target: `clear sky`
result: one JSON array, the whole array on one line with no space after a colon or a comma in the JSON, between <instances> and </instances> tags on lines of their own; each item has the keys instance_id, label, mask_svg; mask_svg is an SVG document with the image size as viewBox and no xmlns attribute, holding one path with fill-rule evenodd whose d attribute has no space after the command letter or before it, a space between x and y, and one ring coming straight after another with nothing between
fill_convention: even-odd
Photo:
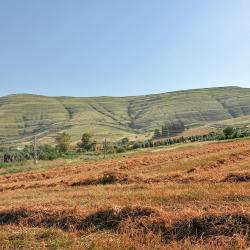
<instances>
[{"instance_id":1,"label":"clear sky","mask_svg":"<svg viewBox=\"0 0 250 250\"><path fill-rule=\"evenodd\" d=\"M15 93L32 93L56 96L60 95L89 96L111 95L116 96L156 93L183 89L231 85L250 87L250 0L91 0L0 0L0 96Z\"/></svg>"}]
</instances>

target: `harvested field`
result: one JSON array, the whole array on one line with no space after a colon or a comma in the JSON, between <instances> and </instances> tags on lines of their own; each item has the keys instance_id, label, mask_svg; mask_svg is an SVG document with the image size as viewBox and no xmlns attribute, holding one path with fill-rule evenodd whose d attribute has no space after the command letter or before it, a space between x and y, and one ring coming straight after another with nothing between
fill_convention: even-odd
<instances>
[{"instance_id":1,"label":"harvested field","mask_svg":"<svg viewBox=\"0 0 250 250\"><path fill-rule=\"evenodd\" d=\"M31 243L39 249L150 249L154 248L159 249L244 249L250 246L250 185L249 181L250 161L250 140L236 140L228 142L193 143L172 148L168 147L157 150L146 150L115 159L110 159L89 163L81 162L69 165L63 164L53 166L47 169L0 176L0 241L4 249L18 249L19 245L30 249Z\"/></svg>"}]
</instances>

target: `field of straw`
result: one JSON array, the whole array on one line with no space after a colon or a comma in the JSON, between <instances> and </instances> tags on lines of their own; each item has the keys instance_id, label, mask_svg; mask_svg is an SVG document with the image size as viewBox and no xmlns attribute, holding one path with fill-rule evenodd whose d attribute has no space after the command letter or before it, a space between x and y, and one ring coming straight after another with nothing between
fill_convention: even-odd
<instances>
[{"instance_id":1,"label":"field of straw","mask_svg":"<svg viewBox=\"0 0 250 250\"><path fill-rule=\"evenodd\" d=\"M80 161L72 164L58 163L47 168L12 174L0 174L0 249L151 249L247 249L250 245L250 139L223 142L213 142L193 143L182 145L172 148L150 149L120 157L92 162Z\"/></svg>"}]
</instances>

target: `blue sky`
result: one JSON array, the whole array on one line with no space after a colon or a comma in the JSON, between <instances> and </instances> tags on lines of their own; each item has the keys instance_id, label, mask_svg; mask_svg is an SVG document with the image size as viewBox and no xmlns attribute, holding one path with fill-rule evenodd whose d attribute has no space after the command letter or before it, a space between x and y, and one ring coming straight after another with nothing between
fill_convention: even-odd
<instances>
[{"instance_id":1,"label":"blue sky","mask_svg":"<svg viewBox=\"0 0 250 250\"><path fill-rule=\"evenodd\" d=\"M15 93L32 93L56 96L60 95L91 96L110 95L114 96L135 95L164 92L183 89L230 85L250 87L250 0L94 0L0 0L0 96Z\"/></svg>"}]
</instances>

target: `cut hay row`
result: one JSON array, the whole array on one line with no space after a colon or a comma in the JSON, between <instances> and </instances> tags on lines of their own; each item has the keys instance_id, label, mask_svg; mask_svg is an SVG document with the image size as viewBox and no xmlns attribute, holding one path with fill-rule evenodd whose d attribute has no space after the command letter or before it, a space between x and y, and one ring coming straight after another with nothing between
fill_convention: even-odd
<instances>
[{"instance_id":1,"label":"cut hay row","mask_svg":"<svg viewBox=\"0 0 250 250\"><path fill-rule=\"evenodd\" d=\"M27 189L33 189L47 187L47 188L59 186L70 187L82 186L97 185L109 185L118 184L122 185L135 184L161 184L169 182L186 183L204 182L207 183L232 182L250 182L250 172L236 172L230 173L225 176L221 179L218 180L209 178L205 176L199 175L195 176L191 176L185 175L185 173L189 174L194 172L197 170L193 168L191 172L189 168L184 174L175 174L163 176L154 177L150 178L144 178L123 173L119 172L105 172L97 178L88 178L80 180L68 182L62 180L58 182L46 183L19 184L8 186L0 187L0 193L8 190Z\"/></svg>"},{"instance_id":2,"label":"cut hay row","mask_svg":"<svg viewBox=\"0 0 250 250\"><path fill-rule=\"evenodd\" d=\"M0 225L12 225L12 224L31 227L48 228L52 227L61 229L67 231L89 231L110 230L119 233L123 233L132 234L138 232L145 235L151 233L159 235L167 242L175 241L179 241L190 238L195 240L204 239L221 236L232 237L236 235L243 235L250 241L250 214L220 214L215 215L211 214L202 216L183 219L176 219L172 220L161 211L146 207L124 207L122 208L110 208L98 211L94 213L84 217L78 215L60 212L54 212L30 210L23 208L12 210L8 210L0 212Z\"/></svg>"},{"instance_id":3,"label":"cut hay row","mask_svg":"<svg viewBox=\"0 0 250 250\"><path fill-rule=\"evenodd\" d=\"M230 173L221 181L226 182L250 182L250 172L237 172L233 173Z\"/></svg>"}]
</instances>

